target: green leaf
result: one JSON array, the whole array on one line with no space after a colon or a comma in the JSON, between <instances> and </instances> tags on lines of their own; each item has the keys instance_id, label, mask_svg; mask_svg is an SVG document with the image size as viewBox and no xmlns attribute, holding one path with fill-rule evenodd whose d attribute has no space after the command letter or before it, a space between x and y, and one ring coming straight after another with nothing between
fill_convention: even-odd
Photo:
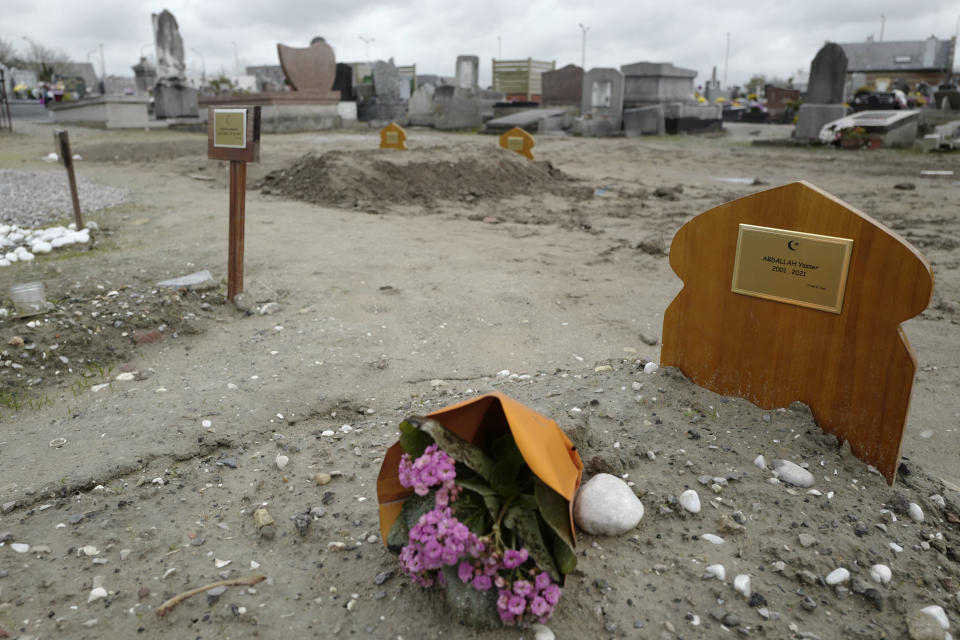
<instances>
[{"instance_id":1,"label":"green leaf","mask_svg":"<svg viewBox=\"0 0 960 640\"><path fill-rule=\"evenodd\" d=\"M493 520L485 504L485 499L478 494L465 489L451 505L457 518L471 530L475 535L480 536L487 534L492 527Z\"/></svg>"},{"instance_id":2,"label":"green leaf","mask_svg":"<svg viewBox=\"0 0 960 640\"><path fill-rule=\"evenodd\" d=\"M446 583L445 591L447 601L453 611L459 612L461 619L472 626L484 629L498 628L502 626L496 607L497 590L492 588L486 591L481 591L474 588L469 584L461 581L458 575L456 566L444 566L443 573Z\"/></svg>"},{"instance_id":3,"label":"green leaf","mask_svg":"<svg viewBox=\"0 0 960 640\"><path fill-rule=\"evenodd\" d=\"M407 420L401 422L399 427L401 434L399 441L404 451L413 459L420 457L428 446L433 443L433 439L426 433Z\"/></svg>"},{"instance_id":4,"label":"green leaf","mask_svg":"<svg viewBox=\"0 0 960 640\"><path fill-rule=\"evenodd\" d=\"M572 552L575 546L575 541L572 534L569 516L569 504L566 499L536 477L535 484L535 494L541 516L548 526L561 540L567 544Z\"/></svg>"},{"instance_id":5,"label":"green leaf","mask_svg":"<svg viewBox=\"0 0 960 640\"><path fill-rule=\"evenodd\" d=\"M482 452L480 448L464 440L455 434L447 430L441 424L427 418L408 418L408 422L415 425L419 425L420 429L430 435L440 448L457 461L467 466L488 481L493 477L494 462Z\"/></svg>"},{"instance_id":6,"label":"green leaf","mask_svg":"<svg viewBox=\"0 0 960 640\"><path fill-rule=\"evenodd\" d=\"M390 551L398 555L402 549L409 542L409 532L410 528L407 526L405 518L401 514L397 517L388 534L387 541L387 546Z\"/></svg>"},{"instance_id":7,"label":"green leaf","mask_svg":"<svg viewBox=\"0 0 960 640\"><path fill-rule=\"evenodd\" d=\"M549 574L554 581L560 582L561 577L554 562L552 554L547 545L540 528L541 521L536 512L519 506L511 506L507 512L504 522L519 538L538 567Z\"/></svg>"},{"instance_id":8,"label":"green leaf","mask_svg":"<svg viewBox=\"0 0 960 640\"><path fill-rule=\"evenodd\" d=\"M561 574L565 576L576 569L577 561L576 555L569 545L552 531L547 532L550 540L550 545L554 560Z\"/></svg>"},{"instance_id":9,"label":"green leaf","mask_svg":"<svg viewBox=\"0 0 960 640\"><path fill-rule=\"evenodd\" d=\"M413 528L422 516L434 508L435 504L435 499L432 493L425 496L420 496L414 493L405 499L404 505L400 515L405 521L408 528Z\"/></svg>"},{"instance_id":10,"label":"green leaf","mask_svg":"<svg viewBox=\"0 0 960 640\"><path fill-rule=\"evenodd\" d=\"M499 498L495 495L483 496L484 502L494 522L498 519L502 504Z\"/></svg>"},{"instance_id":11,"label":"green leaf","mask_svg":"<svg viewBox=\"0 0 960 640\"><path fill-rule=\"evenodd\" d=\"M535 497L529 494L521 494L514 499L514 504L526 509L535 511L540 507Z\"/></svg>"},{"instance_id":12,"label":"green leaf","mask_svg":"<svg viewBox=\"0 0 960 640\"><path fill-rule=\"evenodd\" d=\"M517 460L510 457L498 460L494 467L492 476L490 479L490 485L505 501L520 492L520 489L516 481L519 472L524 463L522 459Z\"/></svg>"},{"instance_id":13,"label":"green leaf","mask_svg":"<svg viewBox=\"0 0 960 640\"><path fill-rule=\"evenodd\" d=\"M474 478L461 478L458 476L456 484L466 489L474 492L484 497L496 495L496 493L490 485L484 481L478 476Z\"/></svg>"}]
</instances>

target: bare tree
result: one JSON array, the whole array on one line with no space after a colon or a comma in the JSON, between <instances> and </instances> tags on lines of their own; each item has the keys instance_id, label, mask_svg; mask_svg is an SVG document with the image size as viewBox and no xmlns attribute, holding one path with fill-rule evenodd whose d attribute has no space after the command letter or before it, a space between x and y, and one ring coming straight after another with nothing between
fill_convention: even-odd
<instances>
[{"instance_id":1,"label":"bare tree","mask_svg":"<svg viewBox=\"0 0 960 640\"><path fill-rule=\"evenodd\" d=\"M68 55L60 49L54 49L28 40L27 52L24 61L36 67L39 81L47 82L52 81L54 75L62 71L64 67L69 61Z\"/></svg>"},{"instance_id":2,"label":"bare tree","mask_svg":"<svg viewBox=\"0 0 960 640\"><path fill-rule=\"evenodd\" d=\"M19 57L16 52L16 50L12 43L0 37L0 64L10 67L15 65Z\"/></svg>"}]
</instances>

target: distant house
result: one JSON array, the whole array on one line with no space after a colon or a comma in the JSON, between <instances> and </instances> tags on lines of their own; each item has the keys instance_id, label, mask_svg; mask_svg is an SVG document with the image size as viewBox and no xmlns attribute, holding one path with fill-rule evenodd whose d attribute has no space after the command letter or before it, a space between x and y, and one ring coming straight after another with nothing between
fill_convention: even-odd
<instances>
[{"instance_id":1,"label":"distant house","mask_svg":"<svg viewBox=\"0 0 960 640\"><path fill-rule=\"evenodd\" d=\"M878 91L891 90L902 81L907 83L912 91L920 82L935 86L946 81L952 72L956 43L956 37L939 41L934 35L928 39L920 41L869 41L841 45L848 59L847 74L847 92L850 97L859 87L871 85Z\"/></svg>"}]
</instances>

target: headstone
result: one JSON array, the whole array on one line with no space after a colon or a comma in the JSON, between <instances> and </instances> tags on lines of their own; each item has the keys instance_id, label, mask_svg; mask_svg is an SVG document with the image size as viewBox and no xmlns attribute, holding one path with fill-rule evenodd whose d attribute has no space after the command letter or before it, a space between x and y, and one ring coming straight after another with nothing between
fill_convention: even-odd
<instances>
[{"instance_id":1,"label":"headstone","mask_svg":"<svg viewBox=\"0 0 960 640\"><path fill-rule=\"evenodd\" d=\"M154 113L157 119L184 117L196 117L198 113L198 91L187 85L185 77L184 48L176 20L169 11L164 10L159 14L152 14L152 19L157 59L156 82L154 89Z\"/></svg>"},{"instance_id":2,"label":"headstone","mask_svg":"<svg viewBox=\"0 0 960 640\"><path fill-rule=\"evenodd\" d=\"M720 97L720 84L717 78L717 70L715 66L712 69L711 79L706 82L704 93L704 97L708 104L714 104L717 97Z\"/></svg>"},{"instance_id":3,"label":"headstone","mask_svg":"<svg viewBox=\"0 0 960 640\"><path fill-rule=\"evenodd\" d=\"M520 154L531 160L534 160L532 149L534 145L534 138L526 131L518 127L516 127L505 132L500 136L499 141L500 147Z\"/></svg>"},{"instance_id":4,"label":"headstone","mask_svg":"<svg viewBox=\"0 0 960 640\"><path fill-rule=\"evenodd\" d=\"M341 100L350 101L355 99L353 87L353 70L350 65L342 63L336 63L336 69L333 87L333 91L339 91Z\"/></svg>"},{"instance_id":5,"label":"headstone","mask_svg":"<svg viewBox=\"0 0 960 640\"><path fill-rule=\"evenodd\" d=\"M358 89L358 118L365 121L380 122L401 121L407 113L407 100L404 96L404 86L407 81L402 78L392 60L388 61L377 60L372 66L372 83L370 87L373 95L364 95L361 102L360 86ZM409 93L409 84L405 89Z\"/></svg>"},{"instance_id":6,"label":"headstone","mask_svg":"<svg viewBox=\"0 0 960 640\"><path fill-rule=\"evenodd\" d=\"M292 47L279 43L277 45L278 56L288 83L294 90L306 93L325 94L331 93L336 75L336 66L334 49L321 38L315 38L309 47Z\"/></svg>"},{"instance_id":7,"label":"headstone","mask_svg":"<svg viewBox=\"0 0 960 640\"><path fill-rule=\"evenodd\" d=\"M890 483L894 482L917 361L899 325L925 310L934 291L931 265L909 244L866 215L807 182L797 182L750 195L712 209L694 218L677 232L670 248L670 264L684 285L664 314L661 365L678 367L691 380L719 394L742 397L763 408L785 407L798 399L808 404L820 428L849 443L854 454L878 469Z\"/></svg>"},{"instance_id":8,"label":"headstone","mask_svg":"<svg viewBox=\"0 0 960 640\"><path fill-rule=\"evenodd\" d=\"M669 63L640 62L620 66L624 77L624 108L632 108L673 102L694 103L694 81L697 71L681 68Z\"/></svg>"},{"instance_id":9,"label":"headstone","mask_svg":"<svg viewBox=\"0 0 960 640\"><path fill-rule=\"evenodd\" d=\"M434 126L441 130L455 130L474 129L480 127L482 123L481 112L481 102L474 90L467 90L452 86L442 86L436 88L433 95L433 108L435 116Z\"/></svg>"},{"instance_id":10,"label":"headstone","mask_svg":"<svg viewBox=\"0 0 960 640\"><path fill-rule=\"evenodd\" d=\"M405 132L400 126L392 122L380 130L380 149L389 149L406 150L407 148L405 143L407 136Z\"/></svg>"},{"instance_id":11,"label":"headstone","mask_svg":"<svg viewBox=\"0 0 960 640\"><path fill-rule=\"evenodd\" d=\"M582 101L583 80L584 70L578 66L570 64L557 70L545 72L541 75L542 89L542 99L541 103L545 106L569 105L580 106Z\"/></svg>"},{"instance_id":12,"label":"headstone","mask_svg":"<svg viewBox=\"0 0 960 640\"><path fill-rule=\"evenodd\" d=\"M374 91L377 98L386 101L397 101L401 100L401 86L402 82L398 70L392 61L387 62L380 60L374 62L372 70Z\"/></svg>"},{"instance_id":13,"label":"headstone","mask_svg":"<svg viewBox=\"0 0 960 640\"><path fill-rule=\"evenodd\" d=\"M845 115L847 110L842 104L846 77L847 57L842 47L834 43L827 43L819 51L811 64L807 96L806 101L800 107L797 125L794 132L794 138L806 140L817 140L824 125Z\"/></svg>"},{"instance_id":14,"label":"headstone","mask_svg":"<svg viewBox=\"0 0 960 640\"><path fill-rule=\"evenodd\" d=\"M433 84L424 84L417 88L414 92L408 104L408 124L412 126L433 126L436 120L435 107L433 99L435 88Z\"/></svg>"},{"instance_id":15,"label":"headstone","mask_svg":"<svg viewBox=\"0 0 960 640\"><path fill-rule=\"evenodd\" d=\"M132 66L135 76L135 82L137 91L141 93L145 93L152 89L156 83L157 77L157 71L155 66L145 57L141 57L139 63Z\"/></svg>"},{"instance_id":16,"label":"headstone","mask_svg":"<svg viewBox=\"0 0 960 640\"><path fill-rule=\"evenodd\" d=\"M780 121L787 123L792 122L796 109L796 104L800 99L800 90L769 86L765 90L767 101L767 110L770 121Z\"/></svg>"},{"instance_id":17,"label":"headstone","mask_svg":"<svg viewBox=\"0 0 960 640\"><path fill-rule=\"evenodd\" d=\"M455 85L458 89L474 91L478 89L479 57L472 55L459 55L456 61L456 76Z\"/></svg>"},{"instance_id":18,"label":"headstone","mask_svg":"<svg viewBox=\"0 0 960 640\"><path fill-rule=\"evenodd\" d=\"M583 77L580 128L582 134L590 136L607 136L619 134L622 122L624 77L619 70L611 68L593 68L586 72Z\"/></svg>"}]
</instances>

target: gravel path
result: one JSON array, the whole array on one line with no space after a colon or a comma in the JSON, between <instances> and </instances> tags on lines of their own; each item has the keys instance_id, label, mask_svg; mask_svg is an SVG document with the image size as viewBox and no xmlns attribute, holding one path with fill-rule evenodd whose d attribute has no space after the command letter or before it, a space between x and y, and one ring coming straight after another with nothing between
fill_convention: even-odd
<instances>
[{"instance_id":1,"label":"gravel path","mask_svg":"<svg viewBox=\"0 0 960 640\"><path fill-rule=\"evenodd\" d=\"M63 170L39 171L28 171L0 169L0 223L17 225L28 228L42 227L72 214L72 206L67 178ZM127 190L101 185L78 176L77 180L80 203L83 212L92 212L122 203L128 198Z\"/></svg>"}]
</instances>

